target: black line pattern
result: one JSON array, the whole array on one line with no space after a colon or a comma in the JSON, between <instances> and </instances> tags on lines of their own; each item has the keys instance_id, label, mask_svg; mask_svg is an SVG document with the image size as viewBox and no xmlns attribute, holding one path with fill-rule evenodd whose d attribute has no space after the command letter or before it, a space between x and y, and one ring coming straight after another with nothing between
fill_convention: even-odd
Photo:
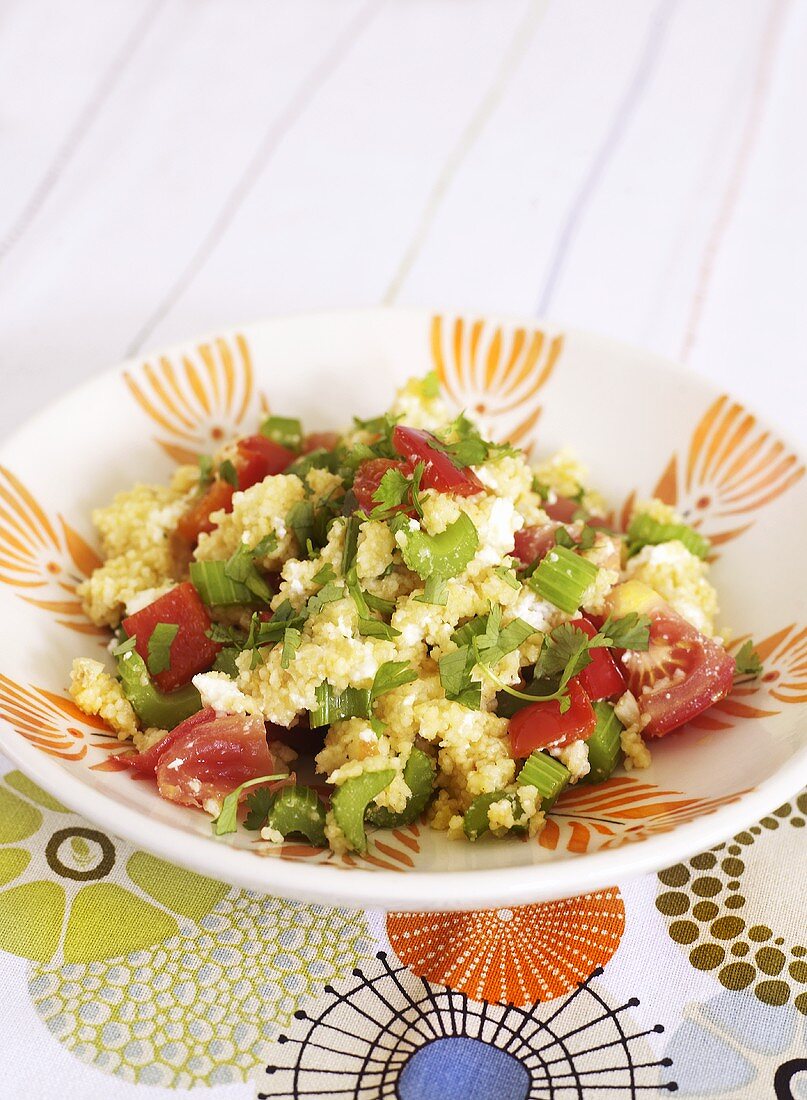
<instances>
[{"instance_id":1,"label":"black line pattern","mask_svg":"<svg viewBox=\"0 0 807 1100\"><path fill-rule=\"evenodd\" d=\"M529 1008L472 1001L464 994L430 984L379 951L373 973L354 969L355 982L343 990L326 985L327 1000L318 1014L296 1011L294 1031L279 1038L278 1061L267 1066L267 1089L258 1093L259 1100L342 1097L357 1100L419 1100L433 1094L406 1077L407 1068L431 1046L444 1048L432 1063L451 1073L451 1050L458 1059L475 1050L483 1072L486 1057L504 1068L502 1081L511 1081L512 1089L495 1087L500 1100L598 1100L602 1098L635 1098L678 1090L675 1082L663 1079L671 1059L653 1060L644 1037L664 1030L660 1024L647 1031L636 1031L626 1013L640 1003L635 998L613 1009L591 982L603 973L599 968L559 1003L536 1004ZM436 1079L432 1086L442 1093Z\"/></svg>"}]
</instances>

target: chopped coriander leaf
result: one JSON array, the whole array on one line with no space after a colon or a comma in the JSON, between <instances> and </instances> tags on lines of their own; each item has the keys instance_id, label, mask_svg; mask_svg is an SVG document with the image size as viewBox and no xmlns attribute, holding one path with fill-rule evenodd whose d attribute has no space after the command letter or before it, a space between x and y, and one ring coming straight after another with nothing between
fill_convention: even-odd
<instances>
[{"instance_id":1,"label":"chopped coriander leaf","mask_svg":"<svg viewBox=\"0 0 807 1100\"><path fill-rule=\"evenodd\" d=\"M752 640L748 639L740 648L735 655L735 678L743 677L756 678L763 672L763 665L758 653L754 647Z\"/></svg>"},{"instance_id":2,"label":"chopped coriander leaf","mask_svg":"<svg viewBox=\"0 0 807 1100\"><path fill-rule=\"evenodd\" d=\"M554 540L555 545L563 547L572 550L577 549L577 544L565 527L561 526L555 531Z\"/></svg>"},{"instance_id":3,"label":"chopped coriander leaf","mask_svg":"<svg viewBox=\"0 0 807 1100\"><path fill-rule=\"evenodd\" d=\"M321 585L325 585L335 580L336 574L333 566L329 563L325 563L319 571L312 578L313 583Z\"/></svg>"},{"instance_id":4,"label":"chopped coriander leaf","mask_svg":"<svg viewBox=\"0 0 807 1100\"><path fill-rule=\"evenodd\" d=\"M335 471L337 464L337 456L335 452L321 448L300 456L291 463L284 472L288 474L293 474L303 479L310 470L320 468Z\"/></svg>"},{"instance_id":5,"label":"chopped coriander leaf","mask_svg":"<svg viewBox=\"0 0 807 1100\"><path fill-rule=\"evenodd\" d=\"M305 548L313 537L314 521L314 505L309 501L302 500L296 502L289 511L285 518L286 525L293 531L298 543L301 548Z\"/></svg>"},{"instance_id":6,"label":"chopped coriander leaf","mask_svg":"<svg viewBox=\"0 0 807 1100\"><path fill-rule=\"evenodd\" d=\"M269 533L260 540L250 552L253 560L263 558L275 552L278 546L278 537L273 533Z\"/></svg>"},{"instance_id":7,"label":"chopped coriander leaf","mask_svg":"<svg viewBox=\"0 0 807 1100\"><path fill-rule=\"evenodd\" d=\"M235 832L237 828L237 812L240 795L246 790L257 785L280 780L286 778L288 773L284 773L254 778L243 783L225 797L220 811L217 817L213 819L212 824L214 834L220 836Z\"/></svg>"},{"instance_id":8,"label":"chopped coriander leaf","mask_svg":"<svg viewBox=\"0 0 807 1100\"><path fill-rule=\"evenodd\" d=\"M645 651L649 648L650 636L650 618L635 612L631 612L620 618L615 620L609 616L598 632L598 636L605 638L611 647L636 651Z\"/></svg>"},{"instance_id":9,"label":"chopped coriander leaf","mask_svg":"<svg viewBox=\"0 0 807 1100\"><path fill-rule=\"evenodd\" d=\"M380 620L370 617L368 618L359 616L358 627L360 636L379 638L379 639L391 641L400 636L401 632Z\"/></svg>"},{"instance_id":10,"label":"chopped coriander leaf","mask_svg":"<svg viewBox=\"0 0 807 1100\"><path fill-rule=\"evenodd\" d=\"M221 478L237 490L239 487L238 475L234 465L228 458L220 463L218 472Z\"/></svg>"},{"instance_id":11,"label":"chopped coriander leaf","mask_svg":"<svg viewBox=\"0 0 807 1100\"><path fill-rule=\"evenodd\" d=\"M269 803L265 823L267 828L285 837L295 834L303 835L313 846L320 847L327 846L324 828L326 819L325 808L315 791L307 787L294 785L284 787L273 794Z\"/></svg>"},{"instance_id":12,"label":"chopped coriander leaf","mask_svg":"<svg viewBox=\"0 0 807 1100\"><path fill-rule=\"evenodd\" d=\"M133 636L125 639L112 650L112 655L118 657L130 652L135 648L137 641L137 637Z\"/></svg>"},{"instance_id":13,"label":"chopped coriander leaf","mask_svg":"<svg viewBox=\"0 0 807 1100\"><path fill-rule=\"evenodd\" d=\"M538 669L539 675L545 677L566 674L568 669L567 680L581 671L592 661L588 651L590 640L587 634L572 623L563 623L553 629L546 638L541 652Z\"/></svg>"},{"instance_id":14,"label":"chopped coriander leaf","mask_svg":"<svg viewBox=\"0 0 807 1100\"><path fill-rule=\"evenodd\" d=\"M259 430L262 435L292 451L299 451L302 444L302 427L300 419L277 416L269 416L260 426Z\"/></svg>"},{"instance_id":15,"label":"chopped coriander leaf","mask_svg":"<svg viewBox=\"0 0 807 1100\"><path fill-rule=\"evenodd\" d=\"M421 394L425 399L430 400L439 397L440 391L440 383L437 371L431 371L424 376L420 383Z\"/></svg>"},{"instance_id":16,"label":"chopped coriander leaf","mask_svg":"<svg viewBox=\"0 0 807 1100\"><path fill-rule=\"evenodd\" d=\"M363 592L359 584L357 576L357 572L355 564L345 576L345 584L360 617L370 618L370 611Z\"/></svg>"},{"instance_id":17,"label":"chopped coriander leaf","mask_svg":"<svg viewBox=\"0 0 807 1100\"><path fill-rule=\"evenodd\" d=\"M220 561L192 561L189 567L190 580L198 592L204 604L208 606L226 606L247 605L255 603L255 596L246 585L235 581L226 573L227 563Z\"/></svg>"},{"instance_id":18,"label":"chopped coriander leaf","mask_svg":"<svg viewBox=\"0 0 807 1100\"><path fill-rule=\"evenodd\" d=\"M405 661L389 661L381 664L376 672L371 689L371 698L373 702L386 693L418 679L418 673Z\"/></svg>"},{"instance_id":19,"label":"chopped coriander leaf","mask_svg":"<svg viewBox=\"0 0 807 1100\"><path fill-rule=\"evenodd\" d=\"M544 502L548 499L552 491L549 486L541 482L538 478L534 476L531 485L532 492L539 496Z\"/></svg>"},{"instance_id":20,"label":"chopped coriander leaf","mask_svg":"<svg viewBox=\"0 0 807 1100\"><path fill-rule=\"evenodd\" d=\"M377 503L370 514L371 519L380 519L395 511L407 502L411 487L411 481L397 467L390 467L384 474L377 488L373 494L373 500Z\"/></svg>"},{"instance_id":21,"label":"chopped coriander leaf","mask_svg":"<svg viewBox=\"0 0 807 1100\"><path fill-rule=\"evenodd\" d=\"M445 606L447 602L447 581L439 576L435 575L426 579L424 587L424 592L419 596L414 597L415 601L437 606Z\"/></svg>"},{"instance_id":22,"label":"chopped coriander leaf","mask_svg":"<svg viewBox=\"0 0 807 1100\"><path fill-rule=\"evenodd\" d=\"M370 609L378 612L384 615L391 615L395 609L395 602L374 595L364 589L363 594L365 602Z\"/></svg>"},{"instance_id":23,"label":"chopped coriander leaf","mask_svg":"<svg viewBox=\"0 0 807 1100\"><path fill-rule=\"evenodd\" d=\"M587 525L584 525L581 531L580 541L578 545L581 551L585 551L591 549L596 541L597 533L595 529Z\"/></svg>"},{"instance_id":24,"label":"chopped coriander leaf","mask_svg":"<svg viewBox=\"0 0 807 1100\"><path fill-rule=\"evenodd\" d=\"M267 603L271 601L272 591L255 566L252 553L246 546L240 546L225 564L224 569L225 576L231 580L246 587L253 596Z\"/></svg>"},{"instance_id":25,"label":"chopped coriander leaf","mask_svg":"<svg viewBox=\"0 0 807 1100\"><path fill-rule=\"evenodd\" d=\"M236 663L236 659L241 651L236 647L225 647L219 651L213 663L212 670L218 672L222 672L226 675L234 679L238 676L240 671Z\"/></svg>"},{"instance_id":26,"label":"chopped coriander leaf","mask_svg":"<svg viewBox=\"0 0 807 1100\"><path fill-rule=\"evenodd\" d=\"M382 736L386 731L388 727L383 721L373 715L369 721L370 726L372 730L376 735L378 737Z\"/></svg>"},{"instance_id":27,"label":"chopped coriander leaf","mask_svg":"<svg viewBox=\"0 0 807 1100\"><path fill-rule=\"evenodd\" d=\"M286 670L291 663L301 643L302 639L301 632L297 629L290 627L284 631L281 659L281 667Z\"/></svg>"},{"instance_id":28,"label":"chopped coriander leaf","mask_svg":"<svg viewBox=\"0 0 807 1100\"><path fill-rule=\"evenodd\" d=\"M342 586L332 583L328 583L322 587L319 591L309 598L306 604L306 612L308 616L312 616L318 613L325 604L331 603L343 598L345 594L345 590Z\"/></svg>"},{"instance_id":29,"label":"chopped coriander leaf","mask_svg":"<svg viewBox=\"0 0 807 1100\"><path fill-rule=\"evenodd\" d=\"M266 820L273 797L272 792L267 788L260 788L247 795L246 802L248 812L243 823L247 830L257 831L262 828Z\"/></svg>"},{"instance_id":30,"label":"chopped coriander leaf","mask_svg":"<svg viewBox=\"0 0 807 1100\"><path fill-rule=\"evenodd\" d=\"M459 574L472 559L479 545L478 533L467 513L461 512L459 518L438 534L431 536L421 530L409 531L402 549L403 558L407 566L418 574L425 580L432 576L449 579Z\"/></svg>"},{"instance_id":31,"label":"chopped coriander leaf","mask_svg":"<svg viewBox=\"0 0 807 1100\"><path fill-rule=\"evenodd\" d=\"M520 583L513 569L501 564L494 569L494 573L510 587L517 590L521 587Z\"/></svg>"},{"instance_id":32,"label":"chopped coriander leaf","mask_svg":"<svg viewBox=\"0 0 807 1100\"><path fill-rule=\"evenodd\" d=\"M203 454L198 458L199 466L199 489L205 489L210 485L214 477L213 461L211 456Z\"/></svg>"},{"instance_id":33,"label":"chopped coriander leaf","mask_svg":"<svg viewBox=\"0 0 807 1100\"><path fill-rule=\"evenodd\" d=\"M440 658L439 665L440 680L447 699L458 702L469 709L481 709L481 683L472 680L470 676L477 659L470 645L464 645Z\"/></svg>"},{"instance_id":34,"label":"chopped coriander leaf","mask_svg":"<svg viewBox=\"0 0 807 1100\"><path fill-rule=\"evenodd\" d=\"M355 515L351 515L346 521L345 532L345 538L342 561L342 573L346 576L354 564L357 554L358 538L360 526L360 521Z\"/></svg>"},{"instance_id":35,"label":"chopped coriander leaf","mask_svg":"<svg viewBox=\"0 0 807 1100\"><path fill-rule=\"evenodd\" d=\"M156 624L149 638L147 649L148 654L147 665L150 675L157 675L168 670L170 666L170 652L171 646L179 630L179 625L172 623L161 622Z\"/></svg>"}]
</instances>

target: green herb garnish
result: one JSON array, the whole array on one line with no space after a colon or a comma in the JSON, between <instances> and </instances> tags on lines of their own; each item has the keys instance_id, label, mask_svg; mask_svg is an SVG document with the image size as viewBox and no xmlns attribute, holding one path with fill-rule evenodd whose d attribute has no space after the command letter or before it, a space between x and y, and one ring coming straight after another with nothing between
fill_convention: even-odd
<instances>
[{"instance_id":1,"label":"green herb garnish","mask_svg":"<svg viewBox=\"0 0 807 1100\"><path fill-rule=\"evenodd\" d=\"M147 653L147 667L151 675L157 675L168 670L170 666L170 648L179 630L179 625L172 623L161 622L156 624L148 640Z\"/></svg>"}]
</instances>

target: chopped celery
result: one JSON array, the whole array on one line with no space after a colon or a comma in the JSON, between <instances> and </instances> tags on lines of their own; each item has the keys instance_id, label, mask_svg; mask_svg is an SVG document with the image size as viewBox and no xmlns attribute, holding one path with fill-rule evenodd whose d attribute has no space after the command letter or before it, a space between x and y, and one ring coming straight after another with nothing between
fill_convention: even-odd
<instances>
[{"instance_id":1,"label":"chopped celery","mask_svg":"<svg viewBox=\"0 0 807 1100\"><path fill-rule=\"evenodd\" d=\"M458 519L441 532L432 536L421 530L408 531L402 552L406 565L425 579L435 576L444 579L449 579L459 574L472 559L479 545L478 533L467 513L461 513Z\"/></svg>"},{"instance_id":2,"label":"chopped celery","mask_svg":"<svg viewBox=\"0 0 807 1100\"><path fill-rule=\"evenodd\" d=\"M328 726L337 721L354 717L367 718L371 717L371 693L369 689L361 689L349 686L341 693L336 693L328 682L324 681L316 688L316 708L310 712L309 720L311 728Z\"/></svg>"},{"instance_id":3,"label":"chopped celery","mask_svg":"<svg viewBox=\"0 0 807 1100\"><path fill-rule=\"evenodd\" d=\"M504 799L510 802L514 816L524 813L516 794L502 790L479 795L475 798L465 813L463 820L463 829L467 838L471 841L475 841L490 829L488 814L491 805ZM525 817L523 821L517 820L511 831L519 832L524 830L528 824Z\"/></svg>"},{"instance_id":4,"label":"chopped celery","mask_svg":"<svg viewBox=\"0 0 807 1100\"><path fill-rule=\"evenodd\" d=\"M602 782L610 776L619 762L621 751L621 734L624 727L616 716L612 705L603 701L592 703L598 721L594 731L586 741L590 768L586 781L593 783Z\"/></svg>"},{"instance_id":5,"label":"chopped celery","mask_svg":"<svg viewBox=\"0 0 807 1100\"><path fill-rule=\"evenodd\" d=\"M221 606L250 605L256 602L255 596L246 585L226 575L226 563L221 561L190 562L190 579L206 606Z\"/></svg>"},{"instance_id":6,"label":"chopped celery","mask_svg":"<svg viewBox=\"0 0 807 1100\"><path fill-rule=\"evenodd\" d=\"M578 610L586 591L594 581L598 572L597 566L564 547L557 546L552 548L542 560L528 583L541 597L567 613L572 613Z\"/></svg>"},{"instance_id":7,"label":"chopped celery","mask_svg":"<svg viewBox=\"0 0 807 1100\"><path fill-rule=\"evenodd\" d=\"M134 649L118 658L118 670L124 692L144 727L150 727L171 730L202 708L201 698L197 689L191 684L170 693L160 692L152 682L145 663Z\"/></svg>"},{"instance_id":8,"label":"chopped celery","mask_svg":"<svg viewBox=\"0 0 807 1100\"><path fill-rule=\"evenodd\" d=\"M403 772L403 779L412 792L403 811L395 813L386 808L371 804L366 813L366 820L376 827L391 828L414 823L420 817L430 798L434 787L435 765L431 758L419 748L413 748Z\"/></svg>"},{"instance_id":9,"label":"chopped celery","mask_svg":"<svg viewBox=\"0 0 807 1100\"><path fill-rule=\"evenodd\" d=\"M325 831L325 807L314 790L303 786L283 787L270 797L265 825L286 837L292 834L300 834L306 837L314 847L326 847Z\"/></svg>"},{"instance_id":10,"label":"chopped celery","mask_svg":"<svg viewBox=\"0 0 807 1100\"><path fill-rule=\"evenodd\" d=\"M353 850L364 852L367 846L367 841L364 824L364 816L369 803L391 783L396 774L395 769L390 768L376 771L369 771L347 780L337 788L332 797L331 806L335 822L339 827Z\"/></svg>"},{"instance_id":11,"label":"chopped celery","mask_svg":"<svg viewBox=\"0 0 807 1100\"><path fill-rule=\"evenodd\" d=\"M688 525L681 523L667 523L657 520L647 513L637 512L632 518L627 530L629 554L633 555L647 545L656 545L674 540L680 541L691 553L701 558L705 558L709 554L710 544L708 540Z\"/></svg>"},{"instance_id":12,"label":"chopped celery","mask_svg":"<svg viewBox=\"0 0 807 1100\"><path fill-rule=\"evenodd\" d=\"M534 751L523 765L517 777L517 783L522 786L533 786L538 790L542 800L542 810L548 811L569 782L571 774L563 764L548 754L540 751Z\"/></svg>"},{"instance_id":13,"label":"chopped celery","mask_svg":"<svg viewBox=\"0 0 807 1100\"><path fill-rule=\"evenodd\" d=\"M300 419L277 416L268 416L260 426L259 430L262 435L292 451L298 451L302 443L302 427Z\"/></svg>"}]
</instances>

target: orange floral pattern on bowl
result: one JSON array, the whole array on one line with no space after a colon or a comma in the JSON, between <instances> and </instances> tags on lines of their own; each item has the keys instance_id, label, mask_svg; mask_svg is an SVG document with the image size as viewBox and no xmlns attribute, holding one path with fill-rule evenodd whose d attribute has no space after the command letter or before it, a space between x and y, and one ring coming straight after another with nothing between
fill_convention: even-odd
<instances>
[{"instance_id":1,"label":"orange floral pattern on bowl","mask_svg":"<svg viewBox=\"0 0 807 1100\"><path fill-rule=\"evenodd\" d=\"M708 408L694 430L686 453L674 453L650 494L676 508L687 522L718 546L738 537L756 521L748 515L770 503L792 486L804 475L804 467L771 432L760 428L754 415L727 395L721 395ZM627 499L621 511L622 526L626 528L637 493L633 491Z\"/></svg>"},{"instance_id":2,"label":"orange floral pattern on bowl","mask_svg":"<svg viewBox=\"0 0 807 1100\"><path fill-rule=\"evenodd\" d=\"M88 740L93 732L105 735L111 740L99 743L108 747L121 749L121 744L102 720L88 716L79 710L71 700L35 685L23 686L0 673L0 717L4 719L23 737L47 754L68 760L80 760L86 757L89 747L99 744Z\"/></svg>"},{"instance_id":3,"label":"orange floral pattern on bowl","mask_svg":"<svg viewBox=\"0 0 807 1100\"><path fill-rule=\"evenodd\" d=\"M625 908L616 886L605 890L550 903L452 913L388 913L386 922L387 934L394 952L415 974L464 993L474 1000L522 1005L551 1000L570 991L613 957L625 930Z\"/></svg>"},{"instance_id":4,"label":"orange floral pattern on bowl","mask_svg":"<svg viewBox=\"0 0 807 1100\"><path fill-rule=\"evenodd\" d=\"M180 356L161 355L124 374L127 386L140 407L161 431L155 442L177 463L195 463L200 455L214 451L236 434L244 423L252 431L258 416L267 410L265 398L255 388L253 365L248 343L241 333L230 338L217 337Z\"/></svg>"},{"instance_id":5,"label":"orange floral pattern on bowl","mask_svg":"<svg viewBox=\"0 0 807 1100\"><path fill-rule=\"evenodd\" d=\"M0 466L0 582L19 590L16 594L25 602L55 615L59 624L80 633L102 635L108 633L87 621L76 593L77 585L102 563L93 549L60 514L54 522L25 485L8 469Z\"/></svg>"},{"instance_id":6,"label":"orange floral pattern on bowl","mask_svg":"<svg viewBox=\"0 0 807 1100\"><path fill-rule=\"evenodd\" d=\"M451 319L436 314L431 321L431 351L434 368L447 395L458 407L467 409L479 417L495 438L508 440L529 449L530 438L542 411L537 396L554 371L563 348L563 335L550 337L541 329L491 324L481 319L467 321L458 316Z\"/></svg>"}]
</instances>

